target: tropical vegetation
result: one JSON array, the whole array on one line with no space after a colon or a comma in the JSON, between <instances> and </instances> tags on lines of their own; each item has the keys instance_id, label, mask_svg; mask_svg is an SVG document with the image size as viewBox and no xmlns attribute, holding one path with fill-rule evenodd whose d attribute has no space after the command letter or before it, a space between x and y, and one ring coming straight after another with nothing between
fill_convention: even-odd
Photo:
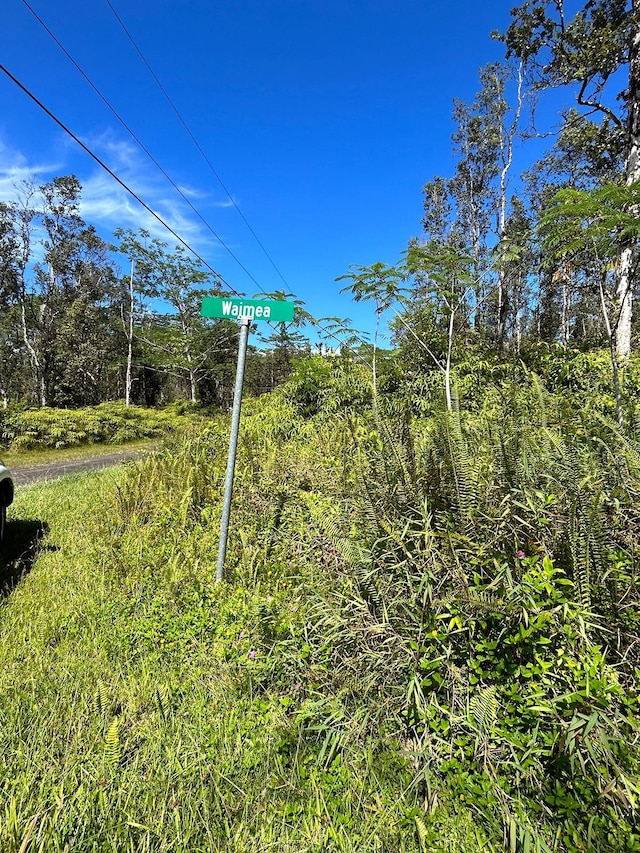
<instances>
[{"instance_id":1,"label":"tropical vegetation","mask_svg":"<svg viewBox=\"0 0 640 853\"><path fill-rule=\"evenodd\" d=\"M215 576L236 328L228 321L203 321L197 309L202 295L223 287L198 263L143 232L117 232L112 250L78 215L81 186L72 176L59 178L0 208L0 381L3 437L18 448L170 434L158 451L129 467L21 490L10 512L0 614L0 848L12 851L323 851L572 853L640 851L639 619L640 605L640 362L633 306L637 290L640 34L636 1L590 0L572 14L562 1L530 0L512 11L504 63L484 67L474 101L454 104L454 172L425 183L422 229L393 260L362 259L336 275L355 299L372 305L372 342L340 318L324 318L319 327L343 343L332 355L303 334L318 325L299 305L302 328L281 324L250 359L225 578ZM517 176L515 148L535 134L532 107L550 89L563 86L573 99L547 152ZM177 402L171 411L145 414L135 405ZM205 403L214 407L205 419L182 417ZM391 347L381 346L390 317Z\"/></svg>"}]
</instances>

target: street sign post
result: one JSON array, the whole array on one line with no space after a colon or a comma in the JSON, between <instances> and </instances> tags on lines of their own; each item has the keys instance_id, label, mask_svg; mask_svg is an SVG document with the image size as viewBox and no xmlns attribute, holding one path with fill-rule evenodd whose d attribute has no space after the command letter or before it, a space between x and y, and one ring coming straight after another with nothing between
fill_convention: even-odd
<instances>
[{"instance_id":1,"label":"street sign post","mask_svg":"<svg viewBox=\"0 0 640 853\"><path fill-rule=\"evenodd\" d=\"M274 322L289 322L293 320L294 314L294 303L285 301L269 300L253 300L237 298L209 297L203 297L202 303L201 316L210 318L243 320L247 319L251 321L266 320Z\"/></svg>"},{"instance_id":2,"label":"street sign post","mask_svg":"<svg viewBox=\"0 0 640 853\"><path fill-rule=\"evenodd\" d=\"M244 370L250 326L254 321L267 320L278 322L290 322L294 316L294 303L276 300L256 300L216 297L202 297L201 316L205 318L230 319L240 321L240 336L234 393L232 416L220 533L216 577L217 581L223 578L229 527L242 398Z\"/></svg>"}]
</instances>

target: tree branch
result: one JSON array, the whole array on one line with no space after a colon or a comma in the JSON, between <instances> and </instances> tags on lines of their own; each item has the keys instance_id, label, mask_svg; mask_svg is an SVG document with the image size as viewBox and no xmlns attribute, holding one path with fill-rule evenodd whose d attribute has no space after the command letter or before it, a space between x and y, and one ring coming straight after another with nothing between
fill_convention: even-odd
<instances>
[{"instance_id":1,"label":"tree branch","mask_svg":"<svg viewBox=\"0 0 640 853\"><path fill-rule=\"evenodd\" d=\"M587 107L602 113L610 119L618 128L623 129L624 125L620 118L610 109L597 101L593 101L583 98L588 84L588 79L583 79L577 98L577 102L580 106Z\"/></svg>"}]
</instances>

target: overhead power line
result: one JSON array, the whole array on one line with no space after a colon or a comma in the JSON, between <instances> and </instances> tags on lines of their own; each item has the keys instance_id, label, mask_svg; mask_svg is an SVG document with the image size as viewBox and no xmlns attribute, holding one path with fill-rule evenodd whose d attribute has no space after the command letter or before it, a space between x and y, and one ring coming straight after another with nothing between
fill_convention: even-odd
<instances>
[{"instance_id":1,"label":"overhead power line","mask_svg":"<svg viewBox=\"0 0 640 853\"><path fill-rule=\"evenodd\" d=\"M158 77L116 10L110 0L104 0L140 58L198 151L224 191L246 226L264 254L288 290L291 290L290 286L244 214L196 138L186 121Z\"/></svg>"},{"instance_id":2,"label":"overhead power line","mask_svg":"<svg viewBox=\"0 0 640 853\"><path fill-rule=\"evenodd\" d=\"M27 0L22 0L22 2L72 64L103 102L113 115L151 161L210 232L251 280L260 288L260 284L205 218L196 208L193 204L126 122L120 115L101 91L93 82L88 75L33 8Z\"/></svg>"},{"instance_id":3,"label":"overhead power line","mask_svg":"<svg viewBox=\"0 0 640 853\"><path fill-rule=\"evenodd\" d=\"M105 163L72 131L50 110L19 80L1 63L0 70L10 79L41 109L94 160L104 170L172 235L224 285L236 296L241 297L237 290L230 285L219 272L215 269L194 249L155 211Z\"/></svg>"},{"instance_id":4,"label":"overhead power line","mask_svg":"<svg viewBox=\"0 0 640 853\"><path fill-rule=\"evenodd\" d=\"M234 295L242 299L241 294L153 209L88 146L32 92L1 63L0 70L10 79L72 139L164 228L182 245ZM203 222L256 285L261 286L195 208L139 139L69 53L25 0L24 5L28 8L63 52L103 101L109 109L161 172L174 187ZM336 334L321 326L319 322L310 316L310 323L326 336L335 340L343 347L350 351L360 360L363 358ZM275 330L274 326L269 322L270 327ZM361 343L366 345L365 341L360 339Z\"/></svg>"},{"instance_id":5,"label":"overhead power line","mask_svg":"<svg viewBox=\"0 0 640 853\"><path fill-rule=\"evenodd\" d=\"M103 161L69 128L47 107L17 78L4 66L0 63L0 70L14 83L71 138L107 173L150 214L183 246L233 294L239 298L242 298L241 294L216 270L183 238ZM311 318L312 324L326 335L334 339L361 360L361 356L345 343L335 334L324 328L315 320ZM274 326L270 323L271 328L275 330Z\"/></svg>"},{"instance_id":6,"label":"overhead power line","mask_svg":"<svg viewBox=\"0 0 640 853\"><path fill-rule=\"evenodd\" d=\"M162 166L112 105L106 97L33 8L27 0L21 0L26 7L127 132L185 202L257 287L262 289L259 283L187 197ZM248 222L183 118L109 0L105 0L146 67L197 148L268 259L288 289L288 284ZM2 69L95 160L171 233L208 269L214 273L232 293L239 296L238 292L193 249L157 214L141 199L59 120L12 75L4 68ZM361 356L357 353L336 334L321 326L319 322L309 315L309 322L326 336L335 340L361 360ZM365 341L356 335L361 344L366 345ZM270 327L275 330L274 326L269 322Z\"/></svg>"}]
</instances>

